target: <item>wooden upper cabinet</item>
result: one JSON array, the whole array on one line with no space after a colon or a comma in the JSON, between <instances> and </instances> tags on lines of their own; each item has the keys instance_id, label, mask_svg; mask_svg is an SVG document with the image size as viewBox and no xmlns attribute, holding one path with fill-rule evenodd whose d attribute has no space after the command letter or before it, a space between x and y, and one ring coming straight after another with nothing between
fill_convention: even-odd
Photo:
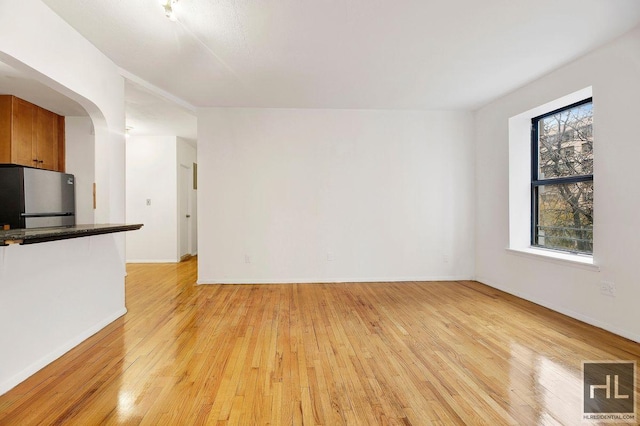
<instances>
[{"instance_id":1,"label":"wooden upper cabinet","mask_svg":"<svg viewBox=\"0 0 640 426\"><path fill-rule=\"evenodd\" d=\"M21 165L57 171L64 171L65 167L64 154L64 117L58 115L28 102L10 95L0 95L0 163Z\"/></svg>"},{"instance_id":2,"label":"wooden upper cabinet","mask_svg":"<svg viewBox=\"0 0 640 426\"><path fill-rule=\"evenodd\" d=\"M28 166L37 167L37 161L33 137L33 132L36 119L37 107L32 104L14 97L12 109L12 122L11 155L12 163Z\"/></svg>"},{"instance_id":3,"label":"wooden upper cabinet","mask_svg":"<svg viewBox=\"0 0 640 426\"><path fill-rule=\"evenodd\" d=\"M56 114L38 107L36 115L35 136L35 146L37 154L36 156L39 168L50 170L57 170L58 166L57 143Z\"/></svg>"}]
</instances>

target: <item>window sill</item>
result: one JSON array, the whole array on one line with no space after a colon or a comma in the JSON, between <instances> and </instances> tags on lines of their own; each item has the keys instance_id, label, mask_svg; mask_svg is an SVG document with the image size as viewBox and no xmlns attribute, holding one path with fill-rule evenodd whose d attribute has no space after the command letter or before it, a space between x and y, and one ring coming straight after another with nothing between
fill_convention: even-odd
<instances>
[{"instance_id":1,"label":"window sill","mask_svg":"<svg viewBox=\"0 0 640 426\"><path fill-rule=\"evenodd\" d=\"M529 247L526 248L507 248L507 250L510 254L545 261L562 265L569 266L592 271L599 272L600 268L593 263L593 256L579 255Z\"/></svg>"}]
</instances>

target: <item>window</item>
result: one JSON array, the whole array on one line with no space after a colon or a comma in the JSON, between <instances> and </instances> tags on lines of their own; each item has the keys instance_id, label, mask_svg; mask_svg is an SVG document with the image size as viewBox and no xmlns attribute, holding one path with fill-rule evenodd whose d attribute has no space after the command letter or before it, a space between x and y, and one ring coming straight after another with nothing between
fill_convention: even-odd
<instances>
[{"instance_id":1,"label":"window","mask_svg":"<svg viewBox=\"0 0 640 426\"><path fill-rule=\"evenodd\" d=\"M531 220L531 244L534 246L577 253L591 254L593 250L593 166L592 97L573 104L533 118L531 132L532 137Z\"/></svg>"}]
</instances>

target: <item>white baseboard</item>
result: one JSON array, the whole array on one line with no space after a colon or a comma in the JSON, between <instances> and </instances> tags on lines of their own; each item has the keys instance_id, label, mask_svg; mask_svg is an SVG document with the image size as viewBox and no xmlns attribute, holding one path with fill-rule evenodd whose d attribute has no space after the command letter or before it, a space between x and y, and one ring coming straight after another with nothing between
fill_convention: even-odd
<instances>
[{"instance_id":1,"label":"white baseboard","mask_svg":"<svg viewBox=\"0 0 640 426\"><path fill-rule=\"evenodd\" d=\"M128 259L127 258L126 263L178 263L181 261L178 259Z\"/></svg>"},{"instance_id":2,"label":"white baseboard","mask_svg":"<svg viewBox=\"0 0 640 426\"><path fill-rule=\"evenodd\" d=\"M4 394L25 380L81 343L104 328L112 322L126 314L127 309L123 308L83 332L69 341L38 360L7 380L0 384L0 395Z\"/></svg>"},{"instance_id":3,"label":"white baseboard","mask_svg":"<svg viewBox=\"0 0 640 426\"><path fill-rule=\"evenodd\" d=\"M470 276L435 276L417 277L372 277L356 278L352 277L346 278L302 278L294 279L290 278L274 279L219 279L215 278L211 279L204 278L196 280L198 285L217 284L284 284L307 283L351 283L384 282L411 282L434 281L449 281L472 280Z\"/></svg>"},{"instance_id":4,"label":"white baseboard","mask_svg":"<svg viewBox=\"0 0 640 426\"><path fill-rule=\"evenodd\" d=\"M476 281L520 298L547 308L567 316L610 332L633 341L640 343L640 335L635 334L610 324L557 305L552 302L535 297L523 292L514 291L503 286L492 284L487 280L482 277L477 277Z\"/></svg>"}]
</instances>

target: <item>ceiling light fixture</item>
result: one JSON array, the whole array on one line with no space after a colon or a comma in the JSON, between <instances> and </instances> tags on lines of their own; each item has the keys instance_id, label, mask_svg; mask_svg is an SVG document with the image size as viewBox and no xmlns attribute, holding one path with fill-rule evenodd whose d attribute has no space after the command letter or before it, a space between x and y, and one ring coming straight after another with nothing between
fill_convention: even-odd
<instances>
[{"instance_id":1,"label":"ceiling light fixture","mask_svg":"<svg viewBox=\"0 0 640 426\"><path fill-rule=\"evenodd\" d=\"M174 8L178 0L165 0L167 1L162 0L164 1L162 4L165 14L165 15L170 21L175 22L177 19Z\"/></svg>"}]
</instances>

